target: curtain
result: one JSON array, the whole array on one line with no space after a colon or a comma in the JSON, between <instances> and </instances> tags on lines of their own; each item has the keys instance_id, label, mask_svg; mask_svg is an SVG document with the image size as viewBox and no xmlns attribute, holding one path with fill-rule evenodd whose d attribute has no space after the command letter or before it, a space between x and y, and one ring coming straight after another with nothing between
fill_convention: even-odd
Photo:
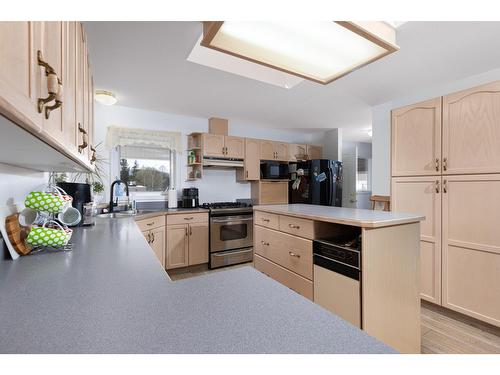
<instances>
[{"instance_id":1,"label":"curtain","mask_svg":"<svg viewBox=\"0 0 500 375\"><path fill-rule=\"evenodd\" d=\"M181 133L179 132L156 131L133 128L126 128L109 125L106 138L106 148L112 149L118 146L126 146L150 148L161 149L168 149L174 152L182 153Z\"/></svg>"}]
</instances>

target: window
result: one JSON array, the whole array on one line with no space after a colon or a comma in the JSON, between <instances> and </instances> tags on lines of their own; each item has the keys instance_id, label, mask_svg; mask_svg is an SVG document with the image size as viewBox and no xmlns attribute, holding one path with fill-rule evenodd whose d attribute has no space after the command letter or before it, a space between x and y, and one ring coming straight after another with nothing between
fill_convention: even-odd
<instances>
[{"instance_id":1,"label":"window","mask_svg":"<svg viewBox=\"0 0 500 375\"><path fill-rule=\"evenodd\" d=\"M130 146L128 145L119 147L120 158L120 179L125 182L129 187L130 192L163 192L169 188L173 171L172 153L169 149L143 146Z\"/></svg>"}]
</instances>

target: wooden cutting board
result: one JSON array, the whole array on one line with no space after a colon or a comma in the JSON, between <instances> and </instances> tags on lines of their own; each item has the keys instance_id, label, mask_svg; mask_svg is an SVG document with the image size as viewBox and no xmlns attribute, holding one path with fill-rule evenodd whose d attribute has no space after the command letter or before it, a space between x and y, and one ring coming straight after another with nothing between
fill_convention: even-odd
<instances>
[{"instance_id":1,"label":"wooden cutting board","mask_svg":"<svg viewBox=\"0 0 500 375\"><path fill-rule=\"evenodd\" d=\"M31 250L26 246L24 241L25 237L25 232L20 225L18 219L19 214L13 214L5 217L5 226L8 237L12 245L16 251L21 255L27 255Z\"/></svg>"}]
</instances>

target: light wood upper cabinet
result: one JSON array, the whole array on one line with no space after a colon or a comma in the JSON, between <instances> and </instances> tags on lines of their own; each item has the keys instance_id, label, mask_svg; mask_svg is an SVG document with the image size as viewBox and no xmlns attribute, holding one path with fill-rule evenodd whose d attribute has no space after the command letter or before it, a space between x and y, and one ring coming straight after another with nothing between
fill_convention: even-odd
<instances>
[{"instance_id":1,"label":"light wood upper cabinet","mask_svg":"<svg viewBox=\"0 0 500 375\"><path fill-rule=\"evenodd\" d=\"M199 264L208 263L209 253L209 230L208 223L194 223L189 225L189 242L188 261L189 265L195 265Z\"/></svg>"},{"instance_id":2,"label":"light wood upper cabinet","mask_svg":"<svg viewBox=\"0 0 500 375\"><path fill-rule=\"evenodd\" d=\"M276 160L283 161L288 161L289 153L288 145L287 143L279 142L275 142L276 158Z\"/></svg>"},{"instance_id":3,"label":"light wood upper cabinet","mask_svg":"<svg viewBox=\"0 0 500 375\"><path fill-rule=\"evenodd\" d=\"M288 160L293 162L296 161L305 160L307 156L307 146L303 144L289 144L289 156Z\"/></svg>"},{"instance_id":4,"label":"light wood upper cabinet","mask_svg":"<svg viewBox=\"0 0 500 375\"><path fill-rule=\"evenodd\" d=\"M500 81L492 83L445 96L443 98L443 163L446 158L446 170L443 169L443 174L495 173L500 173Z\"/></svg>"},{"instance_id":5,"label":"light wood upper cabinet","mask_svg":"<svg viewBox=\"0 0 500 375\"><path fill-rule=\"evenodd\" d=\"M189 237L189 225L186 224L167 225L167 232L166 265L166 269L173 269L188 266Z\"/></svg>"},{"instance_id":6,"label":"light wood upper cabinet","mask_svg":"<svg viewBox=\"0 0 500 375\"><path fill-rule=\"evenodd\" d=\"M322 158L323 150L321 146L307 145L307 156L309 160L317 159L321 159Z\"/></svg>"},{"instance_id":7,"label":"light wood upper cabinet","mask_svg":"<svg viewBox=\"0 0 500 375\"><path fill-rule=\"evenodd\" d=\"M225 155L226 157L242 159L245 157L245 138L229 136L224 136Z\"/></svg>"},{"instance_id":8,"label":"light wood upper cabinet","mask_svg":"<svg viewBox=\"0 0 500 375\"><path fill-rule=\"evenodd\" d=\"M444 306L495 325L500 327L500 233L499 229L500 217L500 174L491 174L488 175L443 176L443 198L442 202L443 216L443 277L442 300Z\"/></svg>"},{"instance_id":9,"label":"light wood upper cabinet","mask_svg":"<svg viewBox=\"0 0 500 375\"><path fill-rule=\"evenodd\" d=\"M0 74L0 113L10 118L24 118L28 121L24 122L25 127L34 132L40 131L42 127L42 116L37 109L38 89L37 82L39 85L41 67L37 65L36 48L39 46L33 42L33 35L35 24L40 28L41 22L0 22Z\"/></svg>"},{"instance_id":10,"label":"light wood upper cabinet","mask_svg":"<svg viewBox=\"0 0 500 375\"><path fill-rule=\"evenodd\" d=\"M224 150L224 136L222 135L213 134L207 133L202 134L203 154L204 156L219 157L225 157Z\"/></svg>"},{"instance_id":11,"label":"light wood upper cabinet","mask_svg":"<svg viewBox=\"0 0 500 375\"><path fill-rule=\"evenodd\" d=\"M441 98L436 98L431 100L397 109L392 111L392 144L391 148L392 158L392 176L414 176L440 174L441 170Z\"/></svg>"},{"instance_id":12,"label":"light wood upper cabinet","mask_svg":"<svg viewBox=\"0 0 500 375\"><path fill-rule=\"evenodd\" d=\"M78 22L63 22L63 46L65 46L63 53L63 75L62 79L64 86L64 96L62 109L63 119L63 125L64 140L65 144L73 153L77 154L78 138L77 113L76 107L77 103L77 30L80 26Z\"/></svg>"},{"instance_id":13,"label":"light wood upper cabinet","mask_svg":"<svg viewBox=\"0 0 500 375\"><path fill-rule=\"evenodd\" d=\"M244 168L238 168L236 172L237 174L237 179L240 180L254 181L260 179L260 145L261 141L256 139L246 138L245 141Z\"/></svg>"},{"instance_id":14,"label":"light wood upper cabinet","mask_svg":"<svg viewBox=\"0 0 500 375\"><path fill-rule=\"evenodd\" d=\"M441 203L442 185L440 176L430 176L428 177L401 177L392 179L391 194L391 206L393 211L398 212L408 212L418 214L425 216L425 220L420 222L420 229L421 233L420 242L420 272L421 298L437 304L441 304Z\"/></svg>"},{"instance_id":15,"label":"light wood upper cabinet","mask_svg":"<svg viewBox=\"0 0 500 375\"><path fill-rule=\"evenodd\" d=\"M263 160L274 160L276 155L275 152L276 152L275 147L275 142L272 141L262 140L260 142L260 159Z\"/></svg>"}]
</instances>

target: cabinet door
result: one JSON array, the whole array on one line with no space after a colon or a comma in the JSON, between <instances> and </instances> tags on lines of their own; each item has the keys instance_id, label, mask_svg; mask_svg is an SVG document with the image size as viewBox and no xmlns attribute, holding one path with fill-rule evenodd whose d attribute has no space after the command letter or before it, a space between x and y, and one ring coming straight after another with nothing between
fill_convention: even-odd
<instances>
[{"instance_id":1,"label":"cabinet door","mask_svg":"<svg viewBox=\"0 0 500 375\"><path fill-rule=\"evenodd\" d=\"M307 148L307 153L308 159L312 160L315 159L321 159L322 157L322 147L320 146L308 145Z\"/></svg>"},{"instance_id":2,"label":"cabinet door","mask_svg":"<svg viewBox=\"0 0 500 375\"><path fill-rule=\"evenodd\" d=\"M203 148L203 155L206 156L219 157L223 157L226 155L223 153L224 143L224 136L220 135L204 133L202 136Z\"/></svg>"},{"instance_id":3,"label":"cabinet door","mask_svg":"<svg viewBox=\"0 0 500 375\"><path fill-rule=\"evenodd\" d=\"M446 164L443 168L443 174L495 173L500 173L500 81L492 83L443 97L443 163L446 157Z\"/></svg>"},{"instance_id":4,"label":"cabinet door","mask_svg":"<svg viewBox=\"0 0 500 375\"><path fill-rule=\"evenodd\" d=\"M40 78L39 72L43 70L37 63L37 55L35 49L39 47L33 40L33 30L36 25L40 26L41 22L0 22L0 74L0 112L11 118L21 117L27 119L26 124L31 131L36 132L41 130L43 120L42 115L38 113L37 106L38 93L37 84Z\"/></svg>"},{"instance_id":5,"label":"cabinet door","mask_svg":"<svg viewBox=\"0 0 500 375\"><path fill-rule=\"evenodd\" d=\"M65 74L64 70L63 53L63 22L58 21L52 22L43 22L42 29L42 52L44 60L54 69L58 77L62 82L63 88L65 83L63 80ZM48 120L43 114L43 131L62 145L65 145L65 136L63 126L63 117L62 112L63 102L62 106L50 112ZM41 81L40 97L48 97L47 78L43 70ZM52 106L55 102L53 101L46 104L45 108Z\"/></svg>"},{"instance_id":6,"label":"cabinet door","mask_svg":"<svg viewBox=\"0 0 500 375\"><path fill-rule=\"evenodd\" d=\"M274 143L276 155L276 159L282 161L288 161L289 155L288 143L276 142Z\"/></svg>"},{"instance_id":7,"label":"cabinet door","mask_svg":"<svg viewBox=\"0 0 500 375\"><path fill-rule=\"evenodd\" d=\"M431 175L439 174L441 170L441 98L436 98L428 101L393 110L391 127L392 135L392 142L391 153L392 163L391 167L392 171L392 176L408 176Z\"/></svg>"},{"instance_id":8,"label":"cabinet door","mask_svg":"<svg viewBox=\"0 0 500 375\"><path fill-rule=\"evenodd\" d=\"M421 236L420 241L420 282L421 298L437 304L441 304L441 199L442 185L440 176L430 176L428 177L404 177L392 179L391 196L391 206L394 212L406 212L419 214L425 216L425 220L420 223Z\"/></svg>"},{"instance_id":9,"label":"cabinet door","mask_svg":"<svg viewBox=\"0 0 500 375\"><path fill-rule=\"evenodd\" d=\"M150 245L156 256L160 262L163 268L165 265L165 227L160 227L150 231L151 240Z\"/></svg>"},{"instance_id":10,"label":"cabinet door","mask_svg":"<svg viewBox=\"0 0 500 375\"><path fill-rule=\"evenodd\" d=\"M271 141L263 140L261 141L260 142L260 159L263 160L274 160L276 159L275 148L275 142Z\"/></svg>"},{"instance_id":11,"label":"cabinet door","mask_svg":"<svg viewBox=\"0 0 500 375\"><path fill-rule=\"evenodd\" d=\"M167 234L166 269L170 269L188 266L188 256L189 246L188 242L189 232L189 224L180 224L178 225L171 225L167 226Z\"/></svg>"},{"instance_id":12,"label":"cabinet door","mask_svg":"<svg viewBox=\"0 0 500 375\"><path fill-rule=\"evenodd\" d=\"M88 149L88 156L89 162L93 155L93 151L90 149L94 146L94 86L93 77L91 73L90 63L88 66L88 78L89 82L88 91L87 95L88 95L88 141L89 144Z\"/></svg>"},{"instance_id":13,"label":"cabinet door","mask_svg":"<svg viewBox=\"0 0 500 375\"><path fill-rule=\"evenodd\" d=\"M76 29L76 52L77 56L76 65L76 119L77 125L76 133L77 143L77 149L82 159L86 153L85 149L78 147L84 145L83 140L84 136L80 128L86 131L85 115L84 114L86 106L85 103L86 101L84 92L85 90L85 84L86 58L87 54L85 36L82 24L78 21Z\"/></svg>"},{"instance_id":14,"label":"cabinet door","mask_svg":"<svg viewBox=\"0 0 500 375\"><path fill-rule=\"evenodd\" d=\"M225 136L224 139L226 150L225 156L227 157L243 159L244 158L245 144L245 139L240 137L237 137Z\"/></svg>"},{"instance_id":15,"label":"cabinet door","mask_svg":"<svg viewBox=\"0 0 500 375\"><path fill-rule=\"evenodd\" d=\"M255 139L245 139L245 151L244 174L245 174L244 179L247 180L260 180L260 141Z\"/></svg>"},{"instance_id":16,"label":"cabinet door","mask_svg":"<svg viewBox=\"0 0 500 375\"><path fill-rule=\"evenodd\" d=\"M442 298L444 306L500 327L500 232L499 228L500 218L500 174L491 175L443 176L443 199L442 204L443 214L443 279Z\"/></svg>"},{"instance_id":17,"label":"cabinet door","mask_svg":"<svg viewBox=\"0 0 500 375\"><path fill-rule=\"evenodd\" d=\"M195 265L199 264L208 263L209 257L209 230L208 223L197 223L189 225L189 265Z\"/></svg>"},{"instance_id":18,"label":"cabinet door","mask_svg":"<svg viewBox=\"0 0 500 375\"><path fill-rule=\"evenodd\" d=\"M289 156L288 160L291 161L295 161L304 160L306 159L307 151L307 146L302 144L290 144L289 147Z\"/></svg>"},{"instance_id":19,"label":"cabinet door","mask_svg":"<svg viewBox=\"0 0 500 375\"><path fill-rule=\"evenodd\" d=\"M78 140L77 135L78 130L76 112L76 91L77 69L77 50L76 45L77 39L77 22L63 22L63 66L64 66L62 79L64 88L64 96L62 109L63 117L63 129L65 144L68 150L77 155Z\"/></svg>"}]
</instances>

